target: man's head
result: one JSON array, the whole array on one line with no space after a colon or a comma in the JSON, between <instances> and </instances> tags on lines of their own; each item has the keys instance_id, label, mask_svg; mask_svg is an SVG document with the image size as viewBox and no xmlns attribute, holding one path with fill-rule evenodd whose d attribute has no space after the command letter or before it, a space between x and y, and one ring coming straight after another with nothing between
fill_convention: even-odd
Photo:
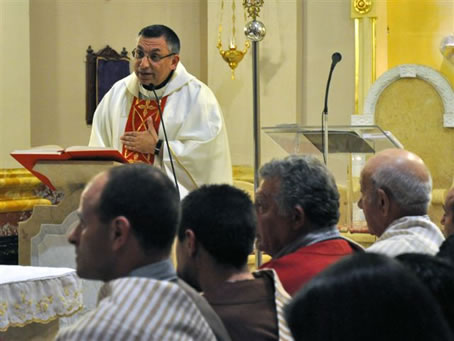
<instances>
[{"instance_id":1,"label":"man's head","mask_svg":"<svg viewBox=\"0 0 454 341\"><path fill-rule=\"evenodd\" d=\"M454 234L454 187L449 190L449 191L446 197L445 202L443 206L444 212L443 216L441 220L441 224L444 226L444 230L445 234L447 237L453 234Z\"/></svg>"},{"instance_id":2,"label":"man's head","mask_svg":"<svg viewBox=\"0 0 454 341\"><path fill-rule=\"evenodd\" d=\"M252 252L256 229L256 217L252 202L246 193L229 185L205 185L187 195L182 202L182 216L178 232L177 258L178 262L178 272L181 277L196 288L200 288L198 281L198 272L202 270L204 257L209 257L211 262L219 268L242 270L246 266L248 255Z\"/></svg>"},{"instance_id":3,"label":"man's head","mask_svg":"<svg viewBox=\"0 0 454 341\"><path fill-rule=\"evenodd\" d=\"M259 249L266 252L272 256L298 237L314 230L335 225L339 218L339 193L333 176L319 160L311 156L291 156L281 160L274 160L264 165L260 171L260 175L263 180L256 194L255 202L258 221L257 240Z\"/></svg>"},{"instance_id":4,"label":"man's head","mask_svg":"<svg viewBox=\"0 0 454 341\"><path fill-rule=\"evenodd\" d=\"M158 86L162 83L167 80L173 70L175 70L179 62L180 42L178 37L173 30L163 25L152 25L144 28L138 33L137 45L134 51L134 70L138 78L142 85L151 85Z\"/></svg>"},{"instance_id":5,"label":"man's head","mask_svg":"<svg viewBox=\"0 0 454 341\"><path fill-rule=\"evenodd\" d=\"M389 225L395 220L404 216L414 216L427 214L428 206L431 200L432 180L429 171L421 158L410 152L400 149L387 149L377 154L368 160L362 171L360 180L361 188L361 197L358 203L359 208L363 209L370 233L381 236Z\"/></svg>"},{"instance_id":6,"label":"man's head","mask_svg":"<svg viewBox=\"0 0 454 341\"><path fill-rule=\"evenodd\" d=\"M115 167L106 172L97 175L86 187L82 194L78 211L80 221L78 225L70 234L67 240L76 246L77 272L81 278L109 280L124 276L136 268L169 256L171 246L174 239L179 218L179 199L173 184L166 175L156 168L143 164L132 164Z\"/></svg>"}]
</instances>

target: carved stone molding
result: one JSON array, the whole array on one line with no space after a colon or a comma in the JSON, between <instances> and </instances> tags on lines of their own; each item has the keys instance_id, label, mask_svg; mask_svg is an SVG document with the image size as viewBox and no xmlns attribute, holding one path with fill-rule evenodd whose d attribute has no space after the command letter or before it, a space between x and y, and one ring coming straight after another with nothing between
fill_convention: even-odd
<instances>
[{"instance_id":1,"label":"carved stone molding","mask_svg":"<svg viewBox=\"0 0 454 341\"><path fill-rule=\"evenodd\" d=\"M351 120L352 125L374 124L375 120L375 108L379 98L384 89L396 81L402 78L417 78L425 81L432 85L439 95L442 100L444 108L443 123L443 127L454 127L454 93L449 83L438 71L426 66L414 64L402 64L387 71L374 82L369 91L364 106L363 115L352 115Z\"/></svg>"}]
</instances>

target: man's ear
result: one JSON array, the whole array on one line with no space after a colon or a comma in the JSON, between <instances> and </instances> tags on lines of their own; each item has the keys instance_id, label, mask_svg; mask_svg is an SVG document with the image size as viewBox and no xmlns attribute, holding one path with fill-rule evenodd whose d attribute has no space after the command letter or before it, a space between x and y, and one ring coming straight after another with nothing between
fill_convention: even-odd
<instances>
[{"instance_id":1,"label":"man's ear","mask_svg":"<svg viewBox=\"0 0 454 341\"><path fill-rule=\"evenodd\" d=\"M197 240L193 230L189 229L186 229L184 233L185 234L183 242L186 251L190 257L192 257L196 256L197 252Z\"/></svg>"},{"instance_id":2,"label":"man's ear","mask_svg":"<svg viewBox=\"0 0 454 341\"><path fill-rule=\"evenodd\" d=\"M294 208L292 215L293 225L293 230L298 230L303 227L306 222L305 214L304 210L300 205L296 205Z\"/></svg>"},{"instance_id":3,"label":"man's ear","mask_svg":"<svg viewBox=\"0 0 454 341\"><path fill-rule=\"evenodd\" d=\"M173 56L172 55L171 69L174 70L176 69L179 62L179 58L180 59L178 54Z\"/></svg>"},{"instance_id":4,"label":"man's ear","mask_svg":"<svg viewBox=\"0 0 454 341\"><path fill-rule=\"evenodd\" d=\"M390 198L386 192L382 189L381 188L377 189L377 200L378 208L382 215L385 217L389 216L391 209L391 203Z\"/></svg>"},{"instance_id":5,"label":"man's ear","mask_svg":"<svg viewBox=\"0 0 454 341\"><path fill-rule=\"evenodd\" d=\"M122 216L118 216L113 219L110 224L111 229L110 231L110 235L112 243L112 250L116 251L123 247L127 242L133 232L132 227L129 221L126 217Z\"/></svg>"}]
</instances>

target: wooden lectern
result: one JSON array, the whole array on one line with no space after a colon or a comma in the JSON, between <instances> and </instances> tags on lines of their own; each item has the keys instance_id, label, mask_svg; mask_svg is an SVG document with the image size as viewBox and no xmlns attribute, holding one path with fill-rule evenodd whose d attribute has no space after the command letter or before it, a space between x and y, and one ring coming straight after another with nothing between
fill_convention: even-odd
<instances>
[{"instance_id":1,"label":"wooden lectern","mask_svg":"<svg viewBox=\"0 0 454 341\"><path fill-rule=\"evenodd\" d=\"M31 240L40 233L43 224L62 224L71 213L77 209L81 193L85 185L93 176L114 166L129 162L116 149L97 147L76 146L64 149L58 146L45 146L24 150L18 150L11 153L13 157L33 174L51 188L63 194L63 199L58 205L48 206L35 206L31 217L18 225L18 261L20 265L52 266L71 267L75 266L72 259L69 264L62 259L60 263L52 261L53 264L42 264L38 261L32 262ZM39 255L39 250L36 250L35 255ZM65 230L62 236L69 231Z\"/></svg>"},{"instance_id":2,"label":"wooden lectern","mask_svg":"<svg viewBox=\"0 0 454 341\"><path fill-rule=\"evenodd\" d=\"M56 190L63 193L63 199L58 205L48 206L35 206L32 215L28 220L19 223L18 230L18 253L20 265L31 265L31 239L40 233L42 224L61 224L70 213L77 209L81 193L86 183L95 175L121 163L113 161L86 160L47 161L37 161L32 170L46 177ZM59 266L66 267L71 266L71 264L62 264Z\"/></svg>"}]
</instances>

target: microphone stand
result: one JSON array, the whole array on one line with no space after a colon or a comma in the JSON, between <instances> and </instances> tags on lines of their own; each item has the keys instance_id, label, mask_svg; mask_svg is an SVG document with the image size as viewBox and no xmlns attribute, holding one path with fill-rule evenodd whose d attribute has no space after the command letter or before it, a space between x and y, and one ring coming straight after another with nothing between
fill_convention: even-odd
<instances>
[{"instance_id":1,"label":"microphone stand","mask_svg":"<svg viewBox=\"0 0 454 341\"><path fill-rule=\"evenodd\" d=\"M329 90L330 81L331 81L332 72L334 68L333 69L333 65L330 70L330 71L326 88L325 97L325 104L324 109L322 113L322 131L323 135L322 137L323 153L323 157L325 165L328 166L328 109L327 102Z\"/></svg>"},{"instance_id":2,"label":"microphone stand","mask_svg":"<svg viewBox=\"0 0 454 341\"><path fill-rule=\"evenodd\" d=\"M323 151L323 157L325 165L328 166L328 153L329 153L328 149L329 145L328 136L328 100L329 88L333 71L336 65L342 58L341 53L335 52L332 56L332 63L330 68L329 75L326 87L325 95L324 108L322 114L322 131L323 135L322 139Z\"/></svg>"}]
</instances>

